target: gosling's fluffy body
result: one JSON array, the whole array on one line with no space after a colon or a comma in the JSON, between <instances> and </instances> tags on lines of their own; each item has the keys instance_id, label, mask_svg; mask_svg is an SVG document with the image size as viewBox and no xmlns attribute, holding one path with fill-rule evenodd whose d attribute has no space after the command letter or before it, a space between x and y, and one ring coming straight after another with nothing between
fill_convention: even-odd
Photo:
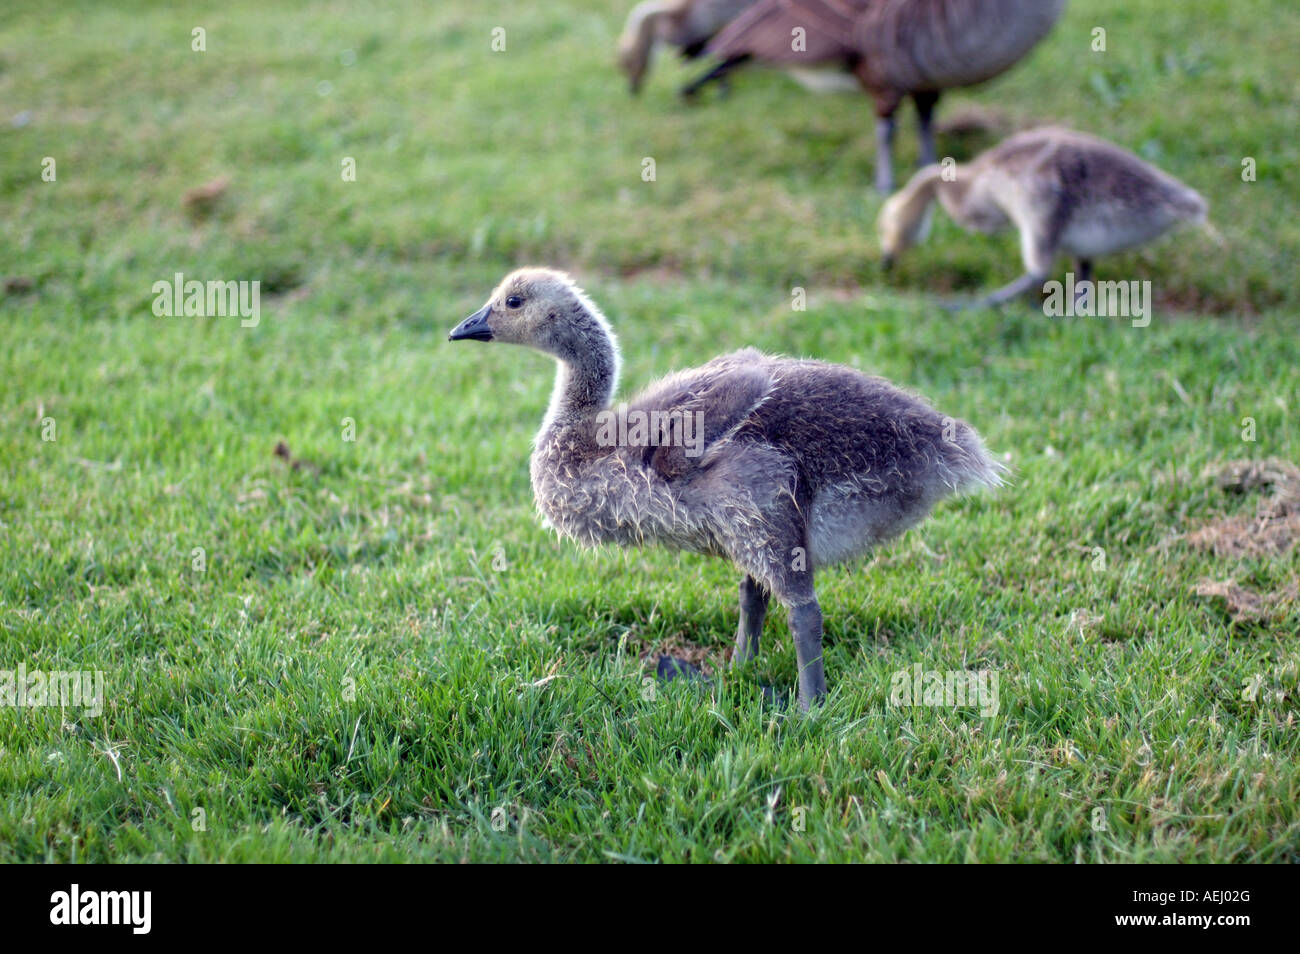
<instances>
[{"instance_id":1,"label":"gosling's fluffy body","mask_svg":"<svg viewBox=\"0 0 1300 954\"><path fill-rule=\"evenodd\" d=\"M820 647L821 619L813 585L814 570L861 554L918 523L943 496L1000 482L999 468L969 425L940 415L921 399L846 367L814 361L777 358L747 348L661 380L627 403L628 411L701 412L703 453L693 457L669 434L640 446L601 446L597 414L610 408L617 384L618 350L607 321L565 275L529 268L506 277L485 307L452 332L452 337L477 337L475 322L483 322L491 339L531 345L559 359L556 387L531 458L531 479L539 512L558 532L585 545L654 543L729 558L746 574L741 587L741 625L734 660L747 659L755 653L769 594L790 609L800 667L800 702L806 706L824 694Z\"/></svg>"},{"instance_id":2,"label":"gosling's fluffy body","mask_svg":"<svg viewBox=\"0 0 1300 954\"><path fill-rule=\"evenodd\" d=\"M659 543L694 551L728 556L769 587L780 582L794 546L805 548L814 568L852 558L915 525L943 495L981 483L995 483L995 468L969 426L942 417L925 403L883 381L838 365L773 357L748 348L664 379L628 402L628 411L702 411L704 424L704 453L693 460L679 446L598 447L594 420L571 420L554 406L538 438L532 460L532 481L540 513L561 533L587 545ZM802 520L795 520L793 504L801 505Z\"/></svg>"},{"instance_id":3,"label":"gosling's fluffy body","mask_svg":"<svg viewBox=\"0 0 1300 954\"><path fill-rule=\"evenodd\" d=\"M1042 286L1058 254L1073 255L1081 280L1090 280L1093 259L1145 244L1178 224L1204 222L1209 206L1195 190L1122 148L1098 138L1061 127L1043 127L1014 135L969 163L945 170L936 164L920 170L902 190L887 201L877 222L883 253L888 263L925 236L931 204L936 199L959 225L975 232L994 233L1012 225L1020 230L1025 276L986 299L993 304Z\"/></svg>"}]
</instances>

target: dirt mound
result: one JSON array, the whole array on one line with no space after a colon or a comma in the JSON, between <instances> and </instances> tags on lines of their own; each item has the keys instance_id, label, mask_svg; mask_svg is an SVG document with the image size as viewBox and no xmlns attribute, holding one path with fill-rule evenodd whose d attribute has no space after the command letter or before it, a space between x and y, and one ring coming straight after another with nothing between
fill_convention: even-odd
<instances>
[{"instance_id":1,"label":"dirt mound","mask_svg":"<svg viewBox=\"0 0 1300 954\"><path fill-rule=\"evenodd\" d=\"M1279 591L1265 594L1240 586L1232 579L1224 581L1202 580L1194 589L1195 595L1221 600L1231 615L1233 622L1246 624L1267 622L1285 616L1296 602L1300 592L1294 581Z\"/></svg>"},{"instance_id":2,"label":"dirt mound","mask_svg":"<svg viewBox=\"0 0 1300 954\"><path fill-rule=\"evenodd\" d=\"M1211 467L1207 474L1225 493L1240 494L1269 491L1269 495L1258 503L1254 517L1242 515L1220 518L1187 535L1187 542L1196 549L1209 551L1220 557L1239 558L1258 556L1280 556L1290 551L1300 539L1300 469L1289 462L1275 458L1235 461Z\"/></svg>"}]
</instances>

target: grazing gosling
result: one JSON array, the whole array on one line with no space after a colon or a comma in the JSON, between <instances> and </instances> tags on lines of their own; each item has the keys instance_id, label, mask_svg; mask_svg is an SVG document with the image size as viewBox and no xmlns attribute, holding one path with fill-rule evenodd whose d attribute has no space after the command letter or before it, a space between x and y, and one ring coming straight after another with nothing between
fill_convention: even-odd
<instances>
[{"instance_id":1,"label":"grazing gosling","mask_svg":"<svg viewBox=\"0 0 1300 954\"><path fill-rule=\"evenodd\" d=\"M714 34L756 0L643 0L630 11L618 44L618 64L628 78L631 94L636 95L640 91L656 45L662 43L676 47L686 59L698 57Z\"/></svg>"},{"instance_id":2,"label":"grazing gosling","mask_svg":"<svg viewBox=\"0 0 1300 954\"><path fill-rule=\"evenodd\" d=\"M822 617L814 588L815 570L859 555L921 521L941 498L960 491L1000 484L1000 470L971 426L935 412L925 401L845 366L768 356L749 348L664 378L630 401L613 408L620 362L617 340L597 306L563 273L530 267L507 275L482 308L451 330L449 340L498 341L526 345L557 358L559 374L531 457L531 480L539 513L559 533L585 545L653 543L731 559L744 574L740 587L740 620L733 665L755 656L770 596L786 607L798 657L798 702L805 709L823 697Z\"/></svg>"},{"instance_id":3,"label":"grazing gosling","mask_svg":"<svg viewBox=\"0 0 1300 954\"><path fill-rule=\"evenodd\" d=\"M1204 223L1209 205L1196 191L1127 151L1101 139L1059 127L1044 127L1014 135L966 164L927 167L917 172L906 186L886 202L877 220L884 265L888 268L901 253L925 238L935 197L958 225L977 232L996 233L1010 224L1019 229L1025 274L974 305L996 305L1043 287L1058 253L1074 256L1079 287L1091 280L1093 259L1146 243L1179 223Z\"/></svg>"}]
</instances>

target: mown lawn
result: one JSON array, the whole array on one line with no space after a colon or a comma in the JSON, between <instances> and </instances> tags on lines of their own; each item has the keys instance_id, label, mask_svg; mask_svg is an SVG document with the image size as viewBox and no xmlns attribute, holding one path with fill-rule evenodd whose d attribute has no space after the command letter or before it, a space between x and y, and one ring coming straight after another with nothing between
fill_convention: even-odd
<instances>
[{"instance_id":1,"label":"mown lawn","mask_svg":"<svg viewBox=\"0 0 1300 954\"><path fill-rule=\"evenodd\" d=\"M673 92L695 70L662 57L642 98L629 99L611 61L625 3L394 3L360 13L345 2L278 6L240 0L193 15L161 5L17 3L0 24L0 322L0 670L103 670L108 702L98 719L72 709L0 708L0 858L9 861L725 860L1300 861L1298 547L1225 556L1257 541L1267 489L1227 494L1214 476L1230 460L1300 461L1300 224L1300 12L1288 0L1078 3L1026 64L985 88L952 95L943 114L980 110L995 123L1065 122L1129 146L1204 192L1223 245L1195 230L1099 265L1101 277L1151 279L1158 306L1149 328L1114 320L1050 320L1030 307L952 315L935 300L989 289L1019 274L1016 238L966 235L940 215L931 238L886 278L877 265L870 112L861 96L813 97L777 74L738 74L730 97L683 106ZM737 617L734 570L719 562L655 551L578 551L539 528L530 499L526 456L550 392L552 367L533 353L444 340L506 270L530 262L571 268L610 316L624 344L626 388L740 345L847 362L911 387L976 425L1016 474L1004 491L945 504L932 520L865 563L821 573L831 701L806 719L764 705L761 684L792 685L795 659L781 612L772 615L761 660L731 677L724 668ZM1000 674L1000 712L889 706L891 676L918 663L926 670L993 669ZM261 321L154 316L152 284L186 278L262 281ZM644 654L685 652L725 676L712 694L679 683L647 688ZM210 210L185 204L183 193L224 176L231 184ZM941 137L941 150L965 158L997 137ZM916 161L910 113L899 136L899 171ZM1243 539L1205 545L1239 516ZM294 470L272 451L282 440L304 464ZM1229 602L1196 588L1234 580ZM1095 26L1107 28L1107 53L1090 51ZM791 310L793 287L807 289L808 310ZM57 181L41 181L43 157L56 159ZM191 50L192 28L206 29L206 52Z\"/></svg>"}]
</instances>

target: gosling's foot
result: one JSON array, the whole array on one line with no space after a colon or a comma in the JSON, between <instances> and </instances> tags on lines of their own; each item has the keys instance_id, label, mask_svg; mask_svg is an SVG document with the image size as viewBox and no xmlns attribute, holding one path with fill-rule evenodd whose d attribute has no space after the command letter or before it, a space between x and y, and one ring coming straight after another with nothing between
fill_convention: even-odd
<instances>
[{"instance_id":1,"label":"gosling's foot","mask_svg":"<svg viewBox=\"0 0 1300 954\"><path fill-rule=\"evenodd\" d=\"M666 655L660 655L657 660L656 673L658 680L662 682L668 682L681 678L702 683L706 685L711 685L712 681L703 671L686 660Z\"/></svg>"}]
</instances>

